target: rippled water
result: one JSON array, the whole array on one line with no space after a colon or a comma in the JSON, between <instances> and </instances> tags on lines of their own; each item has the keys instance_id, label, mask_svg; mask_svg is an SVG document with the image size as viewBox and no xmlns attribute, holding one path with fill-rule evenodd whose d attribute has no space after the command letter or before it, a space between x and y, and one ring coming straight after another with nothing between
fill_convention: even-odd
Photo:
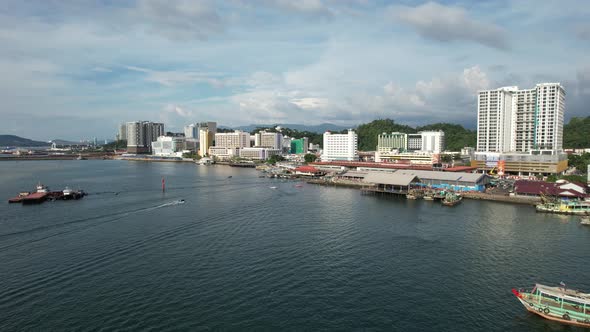
<instances>
[{"instance_id":1,"label":"rippled water","mask_svg":"<svg viewBox=\"0 0 590 332\"><path fill-rule=\"evenodd\" d=\"M537 282L556 284L563 280L571 287L590 291L590 227L579 226L577 218L535 213L533 207L467 200L452 209L436 203L361 195L358 190L312 186L295 187L295 183L258 178L256 170L187 164L110 161L0 161L0 196L5 200L22 190L31 189L38 180L57 190L66 185L92 193L80 201L50 202L34 206L0 204L0 330L169 330L303 330L336 329L467 331L574 331L578 329L543 320L526 312L509 291L513 287L528 287ZM166 177L168 191L161 194L161 178ZM182 198L186 204L168 204Z\"/></svg>"}]
</instances>

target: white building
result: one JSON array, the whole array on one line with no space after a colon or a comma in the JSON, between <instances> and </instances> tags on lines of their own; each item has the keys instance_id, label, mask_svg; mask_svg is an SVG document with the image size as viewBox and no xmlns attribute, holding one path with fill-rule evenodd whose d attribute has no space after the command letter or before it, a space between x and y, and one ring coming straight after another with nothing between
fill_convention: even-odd
<instances>
[{"instance_id":1,"label":"white building","mask_svg":"<svg viewBox=\"0 0 590 332\"><path fill-rule=\"evenodd\" d=\"M280 155L282 150L263 147L246 147L248 148L243 148L239 150L239 154L241 158L244 158L256 160L265 160L269 158L274 155Z\"/></svg>"},{"instance_id":2,"label":"white building","mask_svg":"<svg viewBox=\"0 0 590 332\"><path fill-rule=\"evenodd\" d=\"M241 150L237 148L213 146L209 148L209 156L213 156L222 161L228 160L234 157L240 156L239 155L239 150Z\"/></svg>"},{"instance_id":3,"label":"white building","mask_svg":"<svg viewBox=\"0 0 590 332\"><path fill-rule=\"evenodd\" d=\"M250 134L242 131L236 131L232 133L215 133L215 147L239 148L250 147Z\"/></svg>"},{"instance_id":4,"label":"white building","mask_svg":"<svg viewBox=\"0 0 590 332\"><path fill-rule=\"evenodd\" d=\"M339 160L354 161L358 160L358 136L353 130L349 130L347 134L332 134L329 132L325 132L323 136L323 151L321 157L322 161L337 161Z\"/></svg>"},{"instance_id":5,"label":"white building","mask_svg":"<svg viewBox=\"0 0 590 332\"><path fill-rule=\"evenodd\" d=\"M479 91L478 96L478 115L477 152L527 152L533 149L563 150L563 121L565 106L565 92L560 83L542 83L536 85L534 89L518 90L517 86L503 87L498 89Z\"/></svg>"},{"instance_id":6,"label":"white building","mask_svg":"<svg viewBox=\"0 0 590 332\"><path fill-rule=\"evenodd\" d=\"M445 140L445 136L443 131L423 131L418 133L421 135L421 148L420 150L424 152L435 153L435 154L444 151Z\"/></svg>"},{"instance_id":7,"label":"white building","mask_svg":"<svg viewBox=\"0 0 590 332\"><path fill-rule=\"evenodd\" d=\"M117 141L122 140L127 140L127 124L125 123L123 123L119 125L117 137L116 136Z\"/></svg>"},{"instance_id":8,"label":"white building","mask_svg":"<svg viewBox=\"0 0 590 332\"><path fill-rule=\"evenodd\" d=\"M261 131L255 134L255 147L264 147L281 150L283 145L282 146L283 140L283 135L280 133Z\"/></svg>"},{"instance_id":9,"label":"white building","mask_svg":"<svg viewBox=\"0 0 590 332\"><path fill-rule=\"evenodd\" d=\"M179 137L159 136L156 141L151 143L152 155L158 156L173 157L182 157L182 152L184 148L184 137Z\"/></svg>"},{"instance_id":10,"label":"white building","mask_svg":"<svg viewBox=\"0 0 590 332\"><path fill-rule=\"evenodd\" d=\"M199 136L198 130L198 126L194 124L191 124L184 127L184 132L185 138L190 139L198 139L198 134Z\"/></svg>"}]
</instances>

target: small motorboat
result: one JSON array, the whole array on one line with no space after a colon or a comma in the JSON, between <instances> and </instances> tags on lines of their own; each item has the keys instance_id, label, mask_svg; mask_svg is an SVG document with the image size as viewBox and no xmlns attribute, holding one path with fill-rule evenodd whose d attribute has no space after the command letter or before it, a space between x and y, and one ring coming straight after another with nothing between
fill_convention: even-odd
<instances>
[{"instance_id":1,"label":"small motorboat","mask_svg":"<svg viewBox=\"0 0 590 332\"><path fill-rule=\"evenodd\" d=\"M233 177L231 175L227 177L228 179Z\"/></svg>"},{"instance_id":2,"label":"small motorboat","mask_svg":"<svg viewBox=\"0 0 590 332\"><path fill-rule=\"evenodd\" d=\"M277 189L277 187L275 186L271 186L268 188L273 189Z\"/></svg>"}]
</instances>

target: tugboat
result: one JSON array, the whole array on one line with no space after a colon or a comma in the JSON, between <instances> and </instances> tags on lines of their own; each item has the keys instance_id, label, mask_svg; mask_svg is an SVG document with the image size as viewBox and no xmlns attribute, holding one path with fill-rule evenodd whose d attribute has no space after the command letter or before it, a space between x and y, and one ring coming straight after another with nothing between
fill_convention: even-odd
<instances>
[{"instance_id":1,"label":"tugboat","mask_svg":"<svg viewBox=\"0 0 590 332\"><path fill-rule=\"evenodd\" d=\"M556 321L561 323L590 328L590 294L580 292L576 290L566 288L565 284L561 282L561 287L553 287L540 284L536 284L533 289L529 291L523 289L517 290L512 288L512 292L528 311L538 315L546 319Z\"/></svg>"},{"instance_id":2,"label":"tugboat","mask_svg":"<svg viewBox=\"0 0 590 332\"><path fill-rule=\"evenodd\" d=\"M445 196L443 200L442 199L442 204L446 206L454 206L462 202L462 196L459 195L452 192L448 192Z\"/></svg>"}]
</instances>

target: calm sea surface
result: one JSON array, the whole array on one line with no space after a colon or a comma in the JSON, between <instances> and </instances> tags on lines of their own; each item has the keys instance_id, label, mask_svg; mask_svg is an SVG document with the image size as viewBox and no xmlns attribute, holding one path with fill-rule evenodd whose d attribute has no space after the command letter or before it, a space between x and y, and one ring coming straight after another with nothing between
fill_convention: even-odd
<instances>
[{"instance_id":1,"label":"calm sea surface","mask_svg":"<svg viewBox=\"0 0 590 332\"><path fill-rule=\"evenodd\" d=\"M441 331L580 331L528 314L510 292L511 287L530 287L536 282L556 284L564 280L570 287L590 291L590 227L579 226L579 218L535 213L533 207L467 200L455 208L442 207L439 203L360 195L359 190L313 186L295 187L296 182L259 178L256 170L188 164L115 161L0 161L0 331L127 330L350 330ZM31 190L39 180L56 191L67 185L91 193L80 201L61 201L32 206L9 205L6 200L22 190ZM167 192L161 193L161 177L166 178ZM186 204L171 205L177 199L186 199Z\"/></svg>"}]
</instances>

